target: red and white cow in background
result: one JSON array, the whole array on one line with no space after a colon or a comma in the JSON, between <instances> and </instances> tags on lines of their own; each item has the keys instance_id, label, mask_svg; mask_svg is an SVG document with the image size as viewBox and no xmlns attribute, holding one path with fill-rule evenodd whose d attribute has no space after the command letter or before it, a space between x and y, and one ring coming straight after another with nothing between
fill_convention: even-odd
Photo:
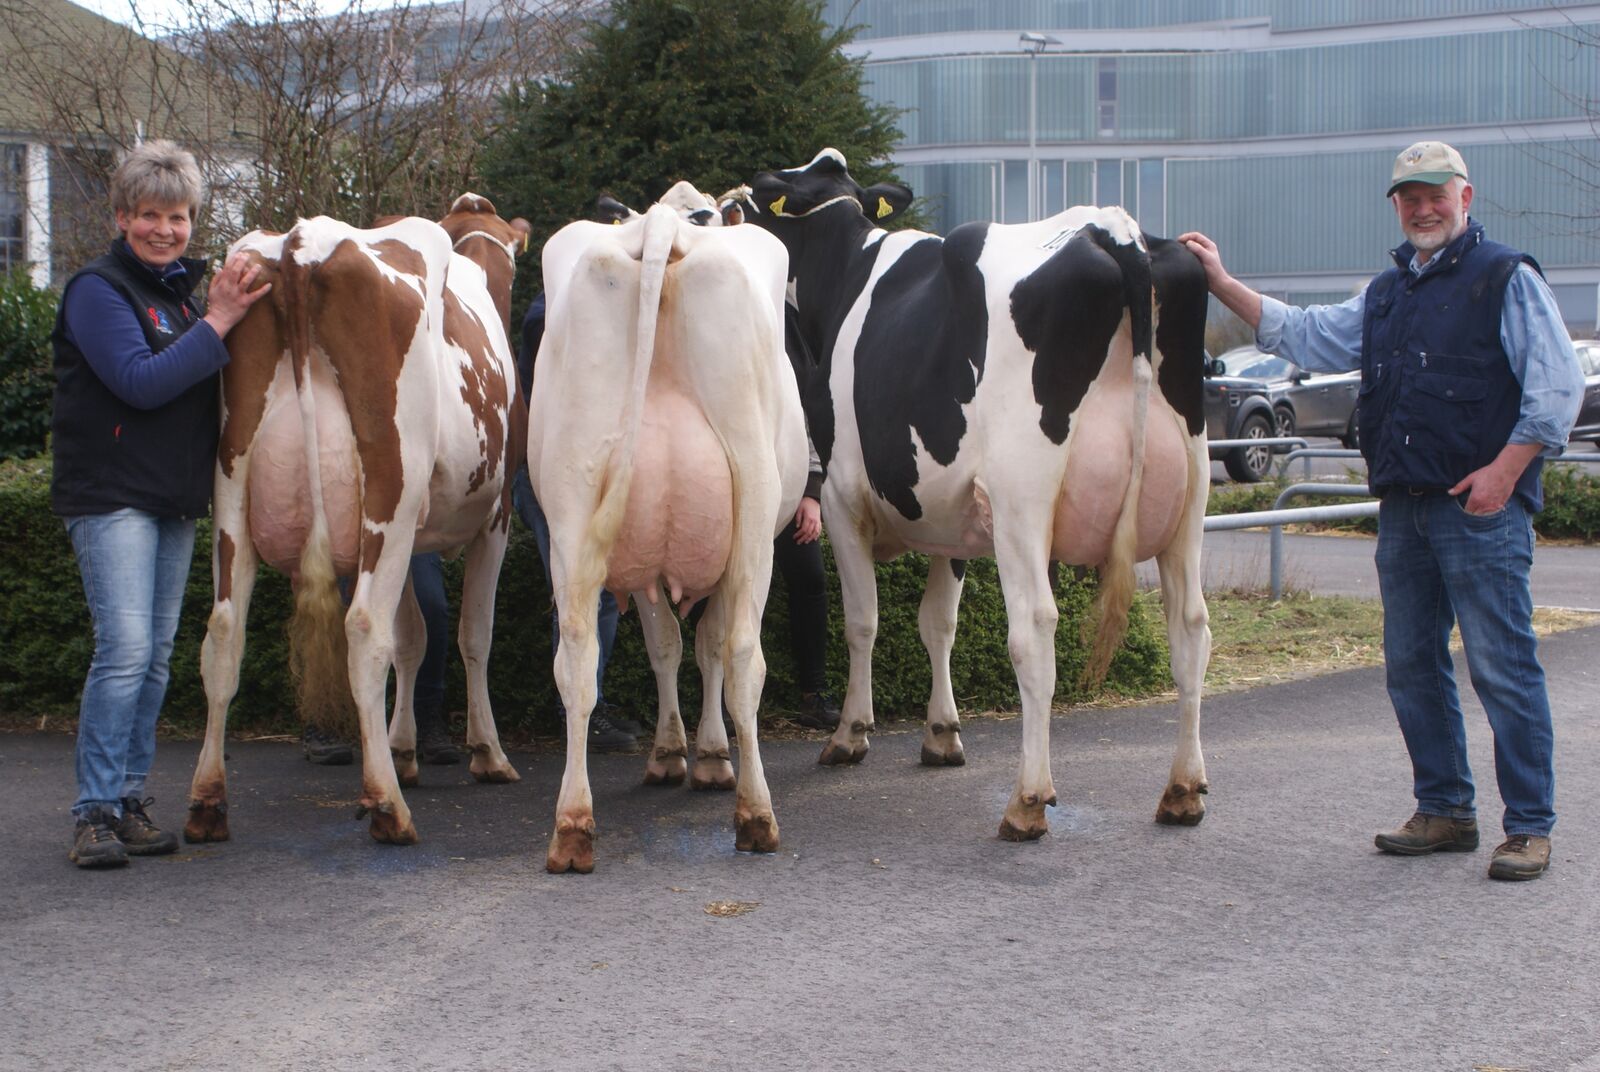
<instances>
[{"instance_id":1,"label":"red and white cow in background","mask_svg":"<svg viewBox=\"0 0 1600 1072\"><path fill-rule=\"evenodd\" d=\"M602 584L625 602L631 592L639 603L663 704L646 781L677 782L686 774L687 741L677 707L675 670L682 646L677 624L660 601L686 608L704 595L711 597L697 628L697 652L709 686L697 736L696 785L726 785L732 772L713 676L720 670L740 749L735 815L736 845L741 850L774 851L779 837L758 750L755 717L765 673L759 628L772 570L772 540L798 506L806 475L807 449L797 387L784 351L782 308L787 260L781 244L757 228L697 228L669 204L656 204L647 213L610 224L576 222L560 230L543 248L548 319L533 383L528 458L533 487L549 521L553 584L562 635L554 672L568 716L566 764L546 866L554 872L593 870L593 808L586 767L586 724L595 700L596 604Z\"/></svg>"},{"instance_id":2,"label":"red and white cow in background","mask_svg":"<svg viewBox=\"0 0 1600 1072\"><path fill-rule=\"evenodd\" d=\"M274 290L229 334L230 363L223 375L224 412L214 496L214 604L202 650L202 672L208 699L208 728L192 786L187 841L228 839L223 743L227 708L237 689L249 601L259 560L291 575L297 596L291 642L300 671L302 713L325 720L339 706L328 698L347 686L354 701L363 751L361 807L371 814L371 835L381 842L414 843L417 837L386 742L384 692L390 665L397 666L396 746L411 733L410 688L423 647L420 615L408 587L412 553L467 548L459 640L469 679L469 742L474 776L483 781L516 781L517 775L500 748L488 702L486 675L496 580L509 532L511 478L520 460L523 419L505 323L507 296L498 306L489 286L513 247L489 251L484 265L452 252L452 238L435 222L410 217L365 231L322 217L298 222L286 235L252 231L232 245L257 261ZM334 584L340 575L355 578L347 611Z\"/></svg>"}]
</instances>

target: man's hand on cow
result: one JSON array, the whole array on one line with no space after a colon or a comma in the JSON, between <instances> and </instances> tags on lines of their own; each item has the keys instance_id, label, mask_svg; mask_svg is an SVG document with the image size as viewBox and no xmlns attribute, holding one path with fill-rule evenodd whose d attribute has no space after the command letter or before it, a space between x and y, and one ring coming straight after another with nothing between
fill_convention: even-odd
<instances>
[{"instance_id":1,"label":"man's hand on cow","mask_svg":"<svg viewBox=\"0 0 1600 1072\"><path fill-rule=\"evenodd\" d=\"M808 497L803 497L794 518L795 530L794 540L798 544L805 544L817 540L823 531L820 514L820 505L818 500Z\"/></svg>"},{"instance_id":2,"label":"man's hand on cow","mask_svg":"<svg viewBox=\"0 0 1600 1072\"><path fill-rule=\"evenodd\" d=\"M220 336L224 336L240 321L251 306L271 290L271 284L265 284L252 291L250 287L260 273L260 265L254 263L242 252L234 255L218 270L211 282L208 293L208 309L205 319Z\"/></svg>"},{"instance_id":3,"label":"man's hand on cow","mask_svg":"<svg viewBox=\"0 0 1600 1072\"><path fill-rule=\"evenodd\" d=\"M1206 273L1207 286L1216 297L1253 329L1259 328L1262 310L1260 294L1232 277L1225 269L1215 242L1201 232L1187 232L1179 235L1177 241L1194 254Z\"/></svg>"}]
</instances>

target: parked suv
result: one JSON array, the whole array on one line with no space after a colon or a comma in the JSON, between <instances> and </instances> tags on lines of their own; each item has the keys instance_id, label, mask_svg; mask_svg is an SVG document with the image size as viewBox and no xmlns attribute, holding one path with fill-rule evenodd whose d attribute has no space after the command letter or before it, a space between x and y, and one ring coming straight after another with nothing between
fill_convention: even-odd
<instances>
[{"instance_id":1,"label":"parked suv","mask_svg":"<svg viewBox=\"0 0 1600 1072\"><path fill-rule=\"evenodd\" d=\"M1580 412L1570 438L1574 441L1588 441L1600 443L1600 339L1575 341L1574 346L1585 377L1585 390Z\"/></svg>"},{"instance_id":2,"label":"parked suv","mask_svg":"<svg viewBox=\"0 0 1600 1072\"><path fill-rule=\"evenodd\" d=\"M1203 395L1209 440L1262 439L1300 435L1338 437L1346 447L1355 448L1359 439L1355 405L1359 386L1360 371L1334 374L1313 374L1278 356L1265 353L1250 345L1227 351L1209 362ZM1256 482L1268 475L1273 447L1247 446L1226 451L1221 458L1229 475L1239 482Z\"/></svg>"}]
</instances>

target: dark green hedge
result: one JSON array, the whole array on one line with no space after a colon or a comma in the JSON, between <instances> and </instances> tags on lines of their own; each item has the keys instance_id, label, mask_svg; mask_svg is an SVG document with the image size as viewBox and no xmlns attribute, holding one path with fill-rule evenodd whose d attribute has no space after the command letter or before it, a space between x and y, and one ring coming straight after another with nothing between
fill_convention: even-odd
<instances>
[{"instance_id":1,"label":"dark green hedge","mask_svg":"<svg viewBox=\"0 0 1600 1072\"><path fill-rule=\"evenodd\" d=\"M71 713L76 707L90 652L90 628L76 568L62 525L49 513L47 460L0 466L0 613L0 711L16 714ZM499 724L524 733L555 733L549 640L549 599L531 534L516 525L499 583L489 686ZM917 633L917 609L928 563L922 556L909 555L878 567L881 617L874 663L874 693L879 717L921 716L930 685L928 663ZM958 704L969 709L1005 708L1017 704L1016 682L1008 657L1004 609L992 560L969 564L951 673ZM252 601L241 687L230 717L231 725L266 730L293 725L283 632L291 604L285 577L264 568ZM172 667L166 714L179 727L196 728L205 720L198 656L211 600L209 528L202 523ZM1128 640L1113 662L1106 689L1119 694L1147 692L1168 682L1164 626L1135 603ZM654 717L655 687L642 639L631 612L622 622L606 684L607 698ZM1066 570L1058 589L1063 621L1058 632L1058 698L1067 703L1084 698L1077 679L1088 653L1076 627L1093 599L1093 582L1078 582ZM796 698L787 634L786 594L780 577L773 585L762 638L769 669L764 709L793 711ZM836 575L827 556L830 602L830 684L841 695L847 665ZM686 635L681 687L683 709L691 722L697 716L700 691L690 637ZM452 625L450 704L461 709L465 695ZM457 605L463 561L445 565L452 606Z\"/></svg>"},{"instance_id":2,"label":"dark green hedge","mask_svg":"<svg viewBox=\"0 0 1600 1072\"><path fill-rule=\"evenodd\" d=\"M19 269L0 276L0 459L34 455L45 449L50 423L53 384L51 338L58 299L54 291L33 286L25 270Z\"/></svg>"}]
</instances>

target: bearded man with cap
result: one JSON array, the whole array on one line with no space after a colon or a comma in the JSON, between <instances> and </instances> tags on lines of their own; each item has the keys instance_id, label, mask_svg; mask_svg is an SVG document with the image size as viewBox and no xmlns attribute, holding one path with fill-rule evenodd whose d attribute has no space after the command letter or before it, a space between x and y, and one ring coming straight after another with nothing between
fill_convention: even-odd
<instances>
[{"instance_id":1,"label":"bearded man with cap","mask_svg":"<svg viewBox=\"0 0 1600 1072\"><path fill-rule=\"evenodd\" d=\"M1372 280L1361 294L1339 305L1296 308L1263 296L1229 275L1212 240L1195 231L1179 236L1204 264L1212 294L1256 330L1256 345L1312 371L1362 370L1357 417L1370 486L1381 499L1376 562L1385 614L1384 643L1388 689L1413 766L1416 813L1398 829L1375 836L1377 849L1405 856L1477 850L1474 786L1467 759L1465 729L1448 644L1453 624L1459 623L1473 684L1492 728L1506 839L1493 853L1488 872L1495 879L1532 879L1547 869L1554 815L1553 734L1546 685L1531 624L1532 515L1542 507L1541 461L1564 448L1583 396L1583 376L1557 306L1534 258L1488 239L1481 224L1468 215L1474 192L1461 154L1441 141L1423 141L1397 156L1387 193L1406 241L1391 253L1396 264Z\"/></svg>"}]
</instances>

